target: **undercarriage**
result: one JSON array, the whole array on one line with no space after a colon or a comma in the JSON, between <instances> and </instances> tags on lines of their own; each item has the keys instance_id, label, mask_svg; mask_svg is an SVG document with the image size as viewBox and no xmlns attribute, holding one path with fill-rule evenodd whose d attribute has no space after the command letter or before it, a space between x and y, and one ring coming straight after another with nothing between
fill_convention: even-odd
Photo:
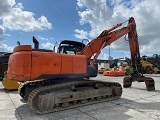
<instances>
[{"instance_id":1,"label":"undercarriage","mask_svg":"<svg viewBox=\"0 0 160 120\"><path fill-rule=\"evenodd\" d=\"M122 94L122 88L120 84L115 82L107 82L88 80L75 81L67 82L55 83L51 85L47 84L42 85L43 82L44 84L44 79L43 81L39 80L41 81L33 82L27 82L22 85L19 90L21 97L28 100L28 104L33 111L38 114L45 114L59 111L73 108L81 106L100 102L112 100L120 98Z\"/></svg>"}]
</instances>

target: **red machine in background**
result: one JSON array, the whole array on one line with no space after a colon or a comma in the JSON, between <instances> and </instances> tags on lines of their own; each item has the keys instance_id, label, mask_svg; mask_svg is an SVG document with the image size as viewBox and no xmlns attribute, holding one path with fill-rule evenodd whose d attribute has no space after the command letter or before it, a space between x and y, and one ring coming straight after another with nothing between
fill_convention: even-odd
<instances>
[{"instance_id":1,"label":"red machine in background","mask_svg":"<svg viewBox=\"0 0 160 120\"><path fill-rule=\"evenodd\" d=\"M130 77L126 77L124 80L124 87L130 87L132 82L135 81L141 82L141 81L145 82L148 90L154 90L154 79L144 77L141 70L141 65L139 61L140 56L136 29L136 25L135 21L132 16L128 21L128 25L119 29L116 29L124 23L120 23L110 29L104 31L96 38L91 41L86 45L80 42L74 41L65 40L61 42L58 48L57 52L53 51L49 51L38 48L38 42L36 42L35 38L33 39L36 44L34 49L32 49L31 45L21 45L14 48L13 53L10 57L8 66L7 77L10 79L16 80L20 82L25 82L19 87L19 92L22 98L28 99L28 103L31 109L35 112L39 114L43 114L76 107L89 104L121 98L120 97L122 93L122 88L120 84L115 82L103 82L99 80L86 80L86 78L93 77L97 77L97 70L94 64L101 50L124 35L128 33L128 36L131 54L133 72ZM153 83L153 86L148 85L148 83ZM93 61L91 59L93 55Z\"/></svg>"},{"instance_id":2,"label":"red machine in background","mask_svg":"<svg viewBox=\"0 0 160 120\"><path fill-rule=\"evenodd\" d=\"M114 59L109 61L109 65L110 69L104 70L102 74L105 76L114 76L112 77L125 76L126 74L126 63L124 64L123 62L126 60L123 60L125 58L116 58L118 59ZM119 60L122 60L121 63L118 67L118 63L121 61Z\"/></svg>"}]
</instances>

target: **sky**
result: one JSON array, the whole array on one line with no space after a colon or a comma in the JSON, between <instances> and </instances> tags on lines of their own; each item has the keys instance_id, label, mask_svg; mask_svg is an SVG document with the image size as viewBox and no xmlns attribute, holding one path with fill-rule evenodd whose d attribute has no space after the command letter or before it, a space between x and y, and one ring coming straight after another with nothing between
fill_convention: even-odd
<instances>
[{"instance_id":1,"label":"sky","mask_svg":"<svg viewBox=\"0 0 160 120\"><path fill-rule=\"evenodd\" d=\"M141 56L145 55L150 56L154 54L159 54L160 48L160 44L159 40L160 36L160 12L159 14L160 6L160 0L96 0L46 0L48 1L40 0L0 0L0 52L12 52L13 48L17 46L17 41L20 41L21 44L31 44L33 47L32 38L34 35L39 42L41 49L49 49L53 50L54 45L62 40L73 40L81 42L84 39L92 40L98 36L103 30L106 30L117 24L125 21L129 19L129 17L134 17L136 22L140 51ZM121 38L110 44L111 45L104 48L98 58L101 59L108 59L109 55L113 57L113 58L130 57L129 43L125 42L125 37L121 37ZM128 25L126 24L124 27Z\"/></svg>"}]
</instances>

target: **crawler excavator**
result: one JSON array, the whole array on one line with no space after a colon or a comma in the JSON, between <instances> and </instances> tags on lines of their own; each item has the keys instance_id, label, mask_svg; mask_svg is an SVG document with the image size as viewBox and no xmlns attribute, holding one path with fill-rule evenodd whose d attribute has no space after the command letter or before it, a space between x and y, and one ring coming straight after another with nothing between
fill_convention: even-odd
<instances>
[{"instance_id":1,"label":"crawler excavator","mask_svg":"<svg viewBox=\"0 0 160 120\"><path fill-rule=\"evenodd\" d=\"M9 59L9 63L8 67L7 76L9 78L23 83L19 88L19 93L21 97L28 100L28 104L32 110L38 114L44 114L77 107L81 106L110 100L119 99L122 93L122 88L120 84L116 82L103 82L99 80L89 80L88 77L97 77L97 70L94 64L101 50L110 44L126 34L129 34L129 41L137 41L136 29L136 25L135 21L132 16L128 21L128 26L117 29L124 23L120 23L107 30L105 30L96 38L92 40L85 45L83 41L81 42L66 40L62 41L59 46L57 52L53 51L48 51L41 49L39 49L37 43L33 49L31 45L20 45L14 48L13 53ZM131 47L131 52L135 52L135 46ZM126 82L130 82L129 78L125 79L125 86ZM137 53L135 56L132 55L133 58L137 57ZM35 41L35 39L32 40Z\"/></svg>"}]
</instances>

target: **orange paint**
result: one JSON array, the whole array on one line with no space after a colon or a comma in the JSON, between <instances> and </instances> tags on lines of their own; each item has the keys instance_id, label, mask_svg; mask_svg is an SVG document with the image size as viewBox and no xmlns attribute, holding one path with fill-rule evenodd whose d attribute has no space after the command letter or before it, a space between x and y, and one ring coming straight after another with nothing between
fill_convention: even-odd
<instances>
[{"instance_id":1,"label":"orange paint","mask_svg":"<svg viewBox=\"0 0 160 120\"><path fill-rule=\"evenodd\" d=\"M86 56L82 55L76 55L62 54L51 52L33 51L29 49L31 47L29 46L23 45L25 46L19 46L14 49L14 53L10 56L8 66L7 77L14 80L14 79L18 81L31 81L39 77L40 76L45 74L46 75L51 74L51 75L70 74L85 74L86 72ZM26 48L26 52L25 50Z\"/></svg>"}]
</instances>

